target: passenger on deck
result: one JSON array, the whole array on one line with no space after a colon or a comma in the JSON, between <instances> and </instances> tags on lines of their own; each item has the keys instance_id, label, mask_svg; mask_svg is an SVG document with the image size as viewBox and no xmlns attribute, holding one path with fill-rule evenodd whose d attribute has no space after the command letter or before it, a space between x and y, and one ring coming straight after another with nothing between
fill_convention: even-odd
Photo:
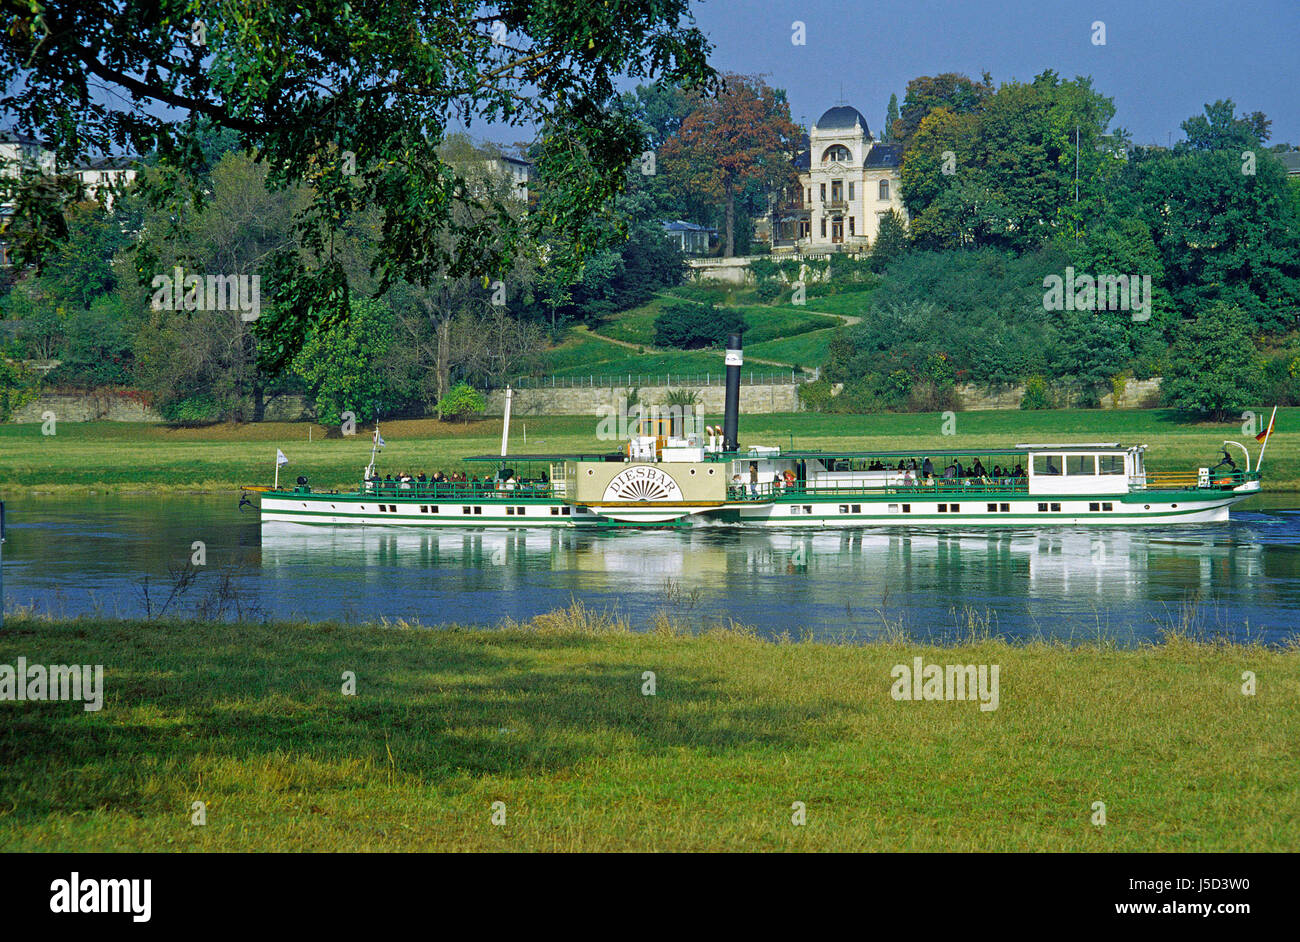
<instances>
[{"instance_id":1,"label":"passenger on deck","mask_svg":"<svg viewBox=\"0 0 1300 942\"><path fill-rule=\"evenodd\" d=\"M954 480L959 476L960 470L958 463L954 460L950 465L946 467L943 475L944 481L950 481Z\"/></svg>"},{"instance_id":2,"label":"passenger on deck","mask_svg":"<svg viewBox=\"0 0 1300 942\"><path fill-rule=\"evenodd\" d=\"M1017 463L1012 473L1012 477L1017 478L1021 478L1025 476L1025 474L1022 464Z\"/></svg>"},{"instance_id":3,"label":"passenger on deck","mask_svg":"<svg viewBox=\"0 0 1300 942\"><path fill-rule=\"evenodd\" d=\"M924 478L929 479L934 476L934 467L930 458L926 457L922 463L921 471Z\"/></svg>"},{"instance_id":4,"label":"passenger on deck","mask_svg":"<svg viewBox=\"0 0 1300 942\"><path fill-rule=\"evenodd\" d=\"M915 480L910 469L905 469L902 480L902 486L909 487L915 486L916 481Z\"/></svg>"},{"instance_id":5,"label":"passenger on deck","mask_svg":"<svg viewBox=\"0 0 1300 942\"><path fill-rule=\"evenodd\" d=\"M980 478L985 477L987 473L981 461L977 457L974 461L971 467L971 474L976 477Z\"/></svg>"}]
</instances>

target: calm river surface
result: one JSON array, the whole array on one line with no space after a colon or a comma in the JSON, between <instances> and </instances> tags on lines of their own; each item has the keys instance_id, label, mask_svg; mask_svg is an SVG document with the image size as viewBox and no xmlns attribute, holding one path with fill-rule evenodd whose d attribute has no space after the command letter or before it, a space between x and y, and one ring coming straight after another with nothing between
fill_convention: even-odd
<instances>
[{"instance_id":1,"label":"calm river surface","mask_svg":"<svg viewBox=\"0 0 1300 942\"><path fill-rule=\"evenodd\" d=\"M1300 495L1260 496L1240 506L1227 526L1133 529L852 530L805 533L704 529L685 532L627 531L604 533L466 530L423 531L261 525L255 511L238 512L234 496L24 498L8 501L10 537L3 549L4 604L56 615L138 616L162 606L201 540L207 559L194 582L173 597L166 614L350 620L409 619L427 623L488 624L509 616L521 620L580 600L597 609L616 611L641 628L661 609L703 625L733 619L768 634L807 632L822 639L867 640L889 625L935 640L959 638L972 621L1010 639L1109 637L1124 645L1157 638L1161 629L1185 624L1203 634L1276 643L1300 635Z\"/></svg>"}]
</instances>

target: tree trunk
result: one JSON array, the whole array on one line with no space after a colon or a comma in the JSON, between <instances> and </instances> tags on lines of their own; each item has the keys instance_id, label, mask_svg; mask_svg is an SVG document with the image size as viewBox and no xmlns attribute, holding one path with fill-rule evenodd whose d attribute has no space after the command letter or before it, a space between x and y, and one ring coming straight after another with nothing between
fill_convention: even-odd
<instances>
[{"instance_id":1,"label":"tree trunk","mask_svg":"<svg viewBox=\"0 0 1300 942\"><path fill-rule=\"evenodd\" d=\"M449 383L450 329L450 319L444 318L437 323L436 330L436 340L437 346L435 368L437 400L441 401L448 391ZM444 418L439 410L438 419Z\"/></svg>"},{"instance_id":2,"label":"tree trunk","mask_svg":"<svg viewBox=\"0 0 1300 942\"><path fill-rule=\"evenodd\" d=\"M734 233L735 215L735 192L729 188L726 195L725 222L725 257L734 257L735 251Z\"/></svg>"}]
</instances>

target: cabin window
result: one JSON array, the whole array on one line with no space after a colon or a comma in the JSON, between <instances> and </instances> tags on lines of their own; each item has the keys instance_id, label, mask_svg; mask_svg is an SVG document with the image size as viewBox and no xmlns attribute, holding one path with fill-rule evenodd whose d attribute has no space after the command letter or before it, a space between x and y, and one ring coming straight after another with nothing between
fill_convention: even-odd
<instances>
[{"instance_id":1,"label":"cabin window","mask_svg":"<svg viewBox=\"0 0 1300 942\"><path fill-rule=\"evenodd\" d=\"M849 505L839 505L838 512L842 514L845 514L849 512Z\"/></svg>"},{"instance_id":2,"label":"cabin window","mask_svg":"<svg viewBox=\"0 0 1300 942\"><path fill-rule=\"evenodd\" d=\"M515 515L515 508L512 506L506 506L506 515Z\"/></svg>"},{"instance_id":3,"label":"cabin window","mask_svg":"<svg viewBox=\"0 0 1300 942\"><path fill-rule=\"evenodd\" d=\"M1038 503L1038 512L1048 512L1048 503Z\"/></svg>"},{"instance_id":4,"label":"cabin window","mask_svg":"<svg viewBox=\"0 0 1300 942\"><path fill-rule=\"evenodd\" d=\"M888 504L888 513L898 513L901 505L895 504Z\"/></svg>"},{"instance_id":5,"label":"cabin window","mask_svg":"<svg viewBox=\"0 0 1300 942\"><path fill-rule=\"evenodd\" d=\"M1052 512L1061 512L1061 503L1051 503L1050 507Z\"/></svg>"},{"instance_id":6,"label":"cabin window","mask_svg":"<svg viewBox=\"0 0 1300 942\"><path fill-rule=\"evenodd\" d=\"M467 505L462 507L462 513L466 515L471 514L471 507Z\"/></svg>"},{"instance_id":7,"label":"cabin window","mask_svg":"<svg viewBox=\"0 0 1300 942\"><path fill-rule=\"evenodd\" d=\"M1102 506L1102 510L1108 512L1113 511L1113 503L1109 502L1103 502Z\"/></svg>"},{"instance_id":8,"label":"cabin window","mask_svg":"<svg viewBox=\"0 0 1300 942\"><path fill-rule=\"evenodd\" d=\"M567 506L562 508L562 515L570 515L571 508Z\"/></svg>"},{"instance_id":9,"label":"cabin window","mask_svg":"<svg viewBox=\"0 0 1300 942\"><path fill-rule=\"evenodd\" d=\"M946 513L948 509L948 505L942 503L938 505L938 513Z\"/></svg>"},{"instance_id":10,"label":"cabin window","mask_svg":"<svg viewBox=\"0 0 1300 942\"><path fill-rule=\"evenodd\" d=\"M1100 502L1093 502L1089 504L1089 512L1100 512Z\"/></svg>"},{"instance_id":11,"label":"cabin window","mask_svg":"<svg viewBox=\"0 0 1300 942\"><path fill-rule=\"evenodd\" d=\"M560 508L552 506L550 510L551 515L559 515Z\"/></svg>"},{"instance_id":12,"label":"cabin window","mask_svg":"<svg viewBox=\"0 0 1300 942\"><path fill-rule=\"evenodd\" d=\"M861 504L855 504L851 506L852 513L857 514L861 513Z\"/></svg>"},{"instance_id":13,"label":"cabin window","mask_svg":"<svg viewBox=\"0 0 1300 942\"><path fill-rule=\"evenodd\" d=\"M1072 475L1096 475L1096 461L1094 455L1068 455L1066 460L1067 464L1067 474Z\"/></svg>"},{"instance_id":14,"label":"cabin window","mask_svg":"<svg viewBox=\"0 0 1300 942\"><path fill-rule=\"evenodd\" d=\"M482 511L482 506L473 506L473 513L481 515Z\"/></svg>"},{"instance_id":15,"label":"cabin window","mask_svg":"<svg viewBox=\"0 0 1300 942\"><path fill-rule=\"evenodd\" d=\"M902 504L902 513L910 513L912 508L910 504Z\"/></svg>"},{"instance_id":16,"label":"cabin window","mask_svg":"<svg viewBox=\"0 0 1300 942\"><path fill-rule=\"evenodd\" d=\"M808 515L812 513L812 505L802 505L804 514Z\"/></svg>"},{"instance_id":17,"label":"cabin window","mask_svg":"<svg viewBox=\"0 0 1300 942\"><path fill-rule=\"evenodd\" d=\"M1099 473L1103 475L1117 474L1124 474L1124 456L1117 454L1103 455L1098 456Z\"/></svg>"},{"instance_id":18,"label":"cabin window","mask_svg":"<svg viewBox=\"0 0 1300 942\"><path fill-rule=\"evenodd\" d=\"M950 504L949 507L950 512L956 513L960 511L960 504Z\"/></svg>"},{"instance_id":19,"label":"cabin window","mask_svg":"<svg viewBox=\"0 0 1300 942\"><path fill-rule=\"evenodd\" d=\"M998 511L998 505L995 503L988 503L987 506L987 512L994 513Z\"/></svg>"},{"instance_id":20,"label":"cabin window","mask_svg":"<svg viewBox=\"0 0 1300 942\"><path fill-rule=\"evenodd\" d=\"M1010 511L1009 503L1001 503L1000 506L1000 511L1005 513Z\"/></svg>"},{"instance_id":21,"label":"cabin window","mask_svg":"<svg viewBox=\"0 0 1300 942\"><path fill-rule=\"evenodd\" d=\"M428 514L429 510L427 505L420 505L420 512Z\"/></svg>"},{"instance_id":22,"label":"cabin window","mask_svg":"<svg viewBox=\"0 0 1300 942\"><path fill-rule=\"evenodd\" d=\"M1063 461L1063 456L1055 454L1035 454L1032 459L1034 475L1058 475L1062 473Z\"/></svg>"}]
</instances>

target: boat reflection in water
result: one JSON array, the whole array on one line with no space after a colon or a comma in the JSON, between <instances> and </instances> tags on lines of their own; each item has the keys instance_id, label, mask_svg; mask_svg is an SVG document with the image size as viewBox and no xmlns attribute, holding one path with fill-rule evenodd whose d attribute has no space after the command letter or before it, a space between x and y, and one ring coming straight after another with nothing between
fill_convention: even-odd
<instances>
[{"instance_id":1,"label":"boat reflection in water","mask_svg":"<svg viewBox=\"0 0 1300 942\"><path fill-rule=\"evenodd\" d=\"M484 624L508 617L525 618L581 600L592 607L616 610L638 626L666 607L700 625L735 619L766 634L807 631L822 638L868 639L888 626L939 639L978 624L1009 638L1089 638L1099 633L1123 643L1158 638L1159 630L1189 619L1192 628L1239 637L1248 623L1254 640L1282 640L1300 622L1300 554L1294 546L1271 545L1267 574L1264 548L1247 523L1196 533L1185 528L899 531L865 529L810 532L698 528L683 531L475 530L331 527L266 522L261 528L263 580L289 593L300 580L324 593L323 580L337 580L362 616L414 617L426 623Z\"/></svg>"}]
</instances>

